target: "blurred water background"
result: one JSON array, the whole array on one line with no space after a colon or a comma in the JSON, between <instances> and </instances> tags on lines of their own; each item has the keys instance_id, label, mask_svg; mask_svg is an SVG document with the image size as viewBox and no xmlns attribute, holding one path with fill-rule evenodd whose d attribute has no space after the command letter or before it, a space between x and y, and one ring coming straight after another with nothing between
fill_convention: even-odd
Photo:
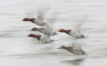
<instances>
[{"instance_id":1,"label":"blurred water background","mask_svg":"<svg viewBox=\"0 0 107 66\"><path fill-rule=\"evenodd\" d=\"M103 65L106 66L107 64L107 19L107 1L105 0L0 0L0 66L99 66ZM50 6L50 8L49 12L47 12L46 16L49 17L51 13L58 12L59 14L58 18L54 24L54 29L57 30L62 28L69 29L74 29L75 25L77 25L83 18L87 13L89 17L85 18L82 26L82 31L80 32L88 38L83 39L79 39L74 43L79 44L81 44L84 51L86 51L87 55L84 59L80 60L76 60L77 56L70 53L64 50L62 50L56 49L62 45L68 46L72 45L73 39L72 41L73 38L64 33L58 33L58 35L52 37L52 39L56 40L58 40L54 42L49 44L40 44L36 39L28 37L27 35L30 33L40 34L40 33L32 31L31 32L31 28L36 27L40 27L30 22L23 22L22 19L28 15L25 14L30 13L37 12L37 11L40 6L41 9L41 6L46 7Z\"/></svg>"}]
</instances>

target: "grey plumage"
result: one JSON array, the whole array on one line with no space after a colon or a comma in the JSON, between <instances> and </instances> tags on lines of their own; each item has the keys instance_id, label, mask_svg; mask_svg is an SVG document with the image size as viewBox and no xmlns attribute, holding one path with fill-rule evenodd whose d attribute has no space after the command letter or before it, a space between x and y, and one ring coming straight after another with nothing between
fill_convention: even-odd
<instances>
[{"instance_id":1,"label":"grey plumage","mask_svg":"<svg viewBox=\"0 0 107 66\"><path fill-rule=\"evenodd\" d=\"M81 47L75 47L73 42L72 46L68 46L70 47L62 46L58 48L61 49L65 49L67 51L76 55L86 55L85 51L82 50Z\"/></svg>"}]
</instances>

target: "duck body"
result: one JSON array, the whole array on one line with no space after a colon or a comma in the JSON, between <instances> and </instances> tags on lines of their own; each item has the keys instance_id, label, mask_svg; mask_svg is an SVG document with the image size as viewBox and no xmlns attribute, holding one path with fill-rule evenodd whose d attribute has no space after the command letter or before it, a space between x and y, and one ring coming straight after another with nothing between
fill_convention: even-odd
<instances>
[{"instance_id":1,"label":"duck body","mask_svg":"<svg viewBox=\"0 0 107 66\"><path fill-rule=\"evenodd\" d=\"M33 31L38 31L48 36L52 36L58 34L56 32L52 30L53 29L49 27L41 28L35 28L37 27L30 29Z\"/></svg>"},{"instance_id":2,"label":"duck body","mask_svg":"<svg viewBox=\"0 0 107 66\"><path fill-rule=\"evenodd\" d=\"M55 40L51 40L48 36L43 35L45 36L40 35L32 34L27 35L30 37L33 37L39 40L40 41L42 41L44 43L50 43L54 41Z\"/></svg>"},{"instance_id":3,"label":"duck body","mask_svg":"<svg viewBox=\"0 0 107 66\"><path fill-rule=\"evenodd\" d=\"M40 42L41 41L45 43L50 43L54 41L52 40L47 36L43 36L40 38Z\"/></svg>"},{"instance_id":4,"label":"duck body","mask_svg":"<svg viewBox=\"0 0 107 66\"><path fill-rule=\"evenodd\" d=\"M41 26L45 26L46 25L46 21L45 23L42 19L39 18L36 18L33 22L35 24Z\"/></svg>"},{"instance_id":5,"label":"duck body","mask_svg":"<svg viewBox=\"0 0 107 66\"><path fill-rule=\"evenodd\" d=\"M76 55L85 55L86 53L82 50L80 49L82 48L78 48L70 46L68 47L62 46L58 48L61 49L65 49L67 51Z\"/></svg>"},{"instance_id":6,"label":"duck body","mask_svg":"<svg viewBox=\"0 0 107 66\"><path fill-rule=\"evenodd\" d=\"M67 34L75 38L83 38L83 35L76 30L72 30L68 33Z\"/></svg>"},{"instance_id":7,"label":"duck body","mask_svg":"<svg viewBox=\"0 0 107 66\"><path fill-rule=\"evenodd\" d=\"M42 19L38 18L24 18L23 21L29 21L37 25L41 26L45 26L46 24Z\"/></svg>"},{"instance_id":8,"label":"duck body","mask_svg":"<svg viewBox=\"0 0 107 66\"><path fill-rule=\"evenodd\" d=\"M59 32L63 32L73 37L78 39L79 38L85 38L79 31L75 30L70 30L60 29Z\"/></svg>"}]
</instances>

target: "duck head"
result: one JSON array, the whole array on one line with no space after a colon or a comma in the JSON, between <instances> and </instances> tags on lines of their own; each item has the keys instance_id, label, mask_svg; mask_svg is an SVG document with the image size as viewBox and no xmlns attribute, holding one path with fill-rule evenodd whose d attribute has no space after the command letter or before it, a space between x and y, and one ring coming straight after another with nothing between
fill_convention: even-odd
<instances>
[{"instance_id":1,"label":"duck head","mask_svg":"<svg viewBox=\"0 0 107 66\"><path fill-rule=\"evenodd\" d=\"M68 33L72 31L70 30L60 29L59 32L63 32Z\"/></svg>"},{"instance_id":2,"label":"duck head","mask_svg":"<svg viewBox=\"0 0 107 66\"><path fill-rule=\"evenodd\" d=\"M34 37L38 39L39 41L41 37L41 35L31 34L30 34L29 33L28 37Z\"/></svg>"},{"instance_id":3,"label":"duck head","mask_svg":"<svg viewBox=\"0 0 107 66\"><path fill-rule=\"evenodd\" d=\"M21 21L29 21L34 22L35 20L35 18L25 18Z\"/></svg>"},{"instance_id":4,"label":"duck head","mask_svg":"<svg viewBox=\"0 0 107 66\"><path fill-rule=\"evenodd\" d=\"M35 31L37 31L41 29L42 28L37 28L35 27L30 30Z\"/></svg>"}]
</instances>

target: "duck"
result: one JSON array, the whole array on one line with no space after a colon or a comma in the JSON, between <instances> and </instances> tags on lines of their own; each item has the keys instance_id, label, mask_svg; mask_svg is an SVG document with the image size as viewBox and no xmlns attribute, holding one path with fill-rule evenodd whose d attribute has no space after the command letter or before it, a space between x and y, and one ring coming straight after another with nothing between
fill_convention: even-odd
<instances>
[{"instance_id":1,"label":"duck","mask_svg":"<svg viewBox=\"0 0 107 66\"><path fill-rule=\"evenodd\" d=\"M44 35L51 36L57 35L56 31L53 31L53 29L49 27L41 28L37 28L35 27L30 30L35 31L37 31L44 34Z\"/></svg>"},{"instance_id":2,"label":"duck","mask_svg":"<svg viewBox=\"0 0 107 66\"><path fill-rule=\"evenodd\" d=\"M44 22L42 22L42 20L34 18L24 18L23 21L29 21L37 25L41 26L45 26L47 24Z\"/></svg>"},{"instance_id":3,"label":"duck","mask_svg":"<svg viewBox=\"0 0 107 66\"><path fill-rule=\"evenodd\" d=\"M86 55L86 52L84 51L79 47L75 47L71 46L67 47L62 45L63 46L61 46L57 49L63 49L69 52L79 56L80 55Z\"/></svg>"},{"instance_id":4,"label":"duck","mask_svg":"<svg viewBox=\"0 0 107 66\"><path fill-rule=\"evenodd\" d=\"M74 38L78 39L82 38L86 38L86 36L85 36L81 33L83 24L87 18L88 18L89 14L86 14L81 20L74 28L75 29L70 30L72 29L59 29L58 33L59 32L60 32L68 34L68 35L73 37Z\"/></svg>"},{"instance_id":5,"label":"duck","mask_svg":"<svg viewBox=\"0 0 107 66\"><path fill-rule=\"evenodd\" d=\"M49 10L47 9L46 9L42 10L44 9L39 9L37 12L37 17L35 18L25 18L21 20L24 21L29 21L37 25L41 26L45 26L46 24L46 22L44 22L44 16L46 12L46 10ZM33 13L33 15L34 15L34 14Z\"/></svg>"},{"instance_id":6,"label":"duck","mask_svg":"<svg viewBox=\"0 0 107 66\"><path fill-rule=\"evenodd\" d=\"M58 13L55 12L54 15L50 15L54 17L49 18L46 25L44 27L40 28L35 27L30 30L34 31L38 31L44 34L44 35L51 36L57 35L57 32L53 29L53 25L57 18L58 14ZM57 14L57 15L56 16L56 14Z\"/></svg>"},{"instance_id":7,"label":"duck","mask_svg":"<svg viewBox=\"0 0 107 66\"><path fill-rule=\"evenodd\" d=\"M46 13L49 9L49 7L44 8L43 5L41 8L41 5L37 11L37 17L35 18L36 17L28 18L23 18L22 21L28 21L33 23L39 26L44 26L48 24L44 21L44 18ZM35 13L31 14L34 15L35 15Z\"/></svg>"},{"instance_id":8,"label":"duck","mask_svg":"<svg viewBox=\"0 0 107 66\"><path fill-rule=\"evenodd\" d=\"M50 9L48 8L43 9L45 10L41 9L38 11L37 12L37 17L35 18L23 18L22 21L29 21L37 25L42 26L49 26L48 21L52 23L56 20L57 16L55 16L59 14L57 13L56 12L51 15L52 17L50 20L49 17L45 23L44 19L46 12Z\"/></svg>"},{"instance_id":9,"label":"duck","mask_svg":"<svg viewBox=\"0 0 107 66\"><path fill-rule=\"evenodd\" d=\"M72 30L60 29L59 32L62 32L68 34L68 35L78 39L81 38L85 38L85 36L78 31L76 30Z\"/></svg>"},{"instance_id":10,"label":"duck","mask_svg":"<svg viewBox=\"0 0 107 66\"><path fill-rule=\"evenodd\" d=\"M29 33L28 37L33 37L40 41L44 43L50 43L54 41L55 40L51 40L50 37L49 37L45 35L44 36L42 35L30 34Z\"/></svg>"}]
</instances>

